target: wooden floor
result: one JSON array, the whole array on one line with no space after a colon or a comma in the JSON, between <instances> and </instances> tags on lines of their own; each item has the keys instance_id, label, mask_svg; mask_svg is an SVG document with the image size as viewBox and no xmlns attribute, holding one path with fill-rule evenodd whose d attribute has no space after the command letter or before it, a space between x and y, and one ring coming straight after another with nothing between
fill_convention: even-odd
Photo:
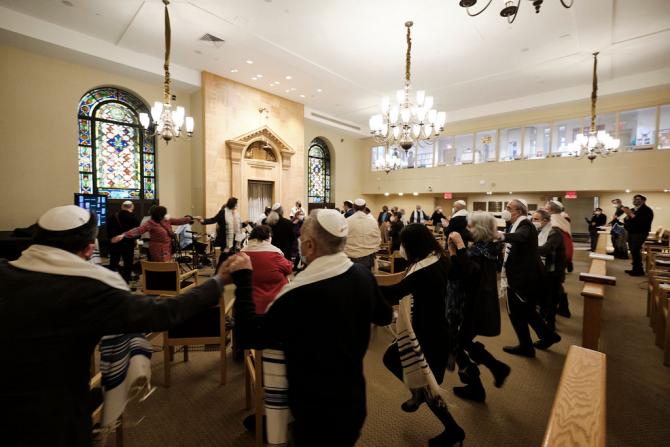
<instances>
[{"instance_id":1,"label":"wooden floor","mask_svg":"<svg viewBox=\"0 0 670 447\"><path fill-rule=\"evenodd\" d=\"M645 316L646 292L642 288L644 278L632 278L622 272L630 265L625 261L618 260L608 264L608 273L618 277L618 286L609 288L603 310L603 330L600 349L607 354L607 416L608 422L607 445L612 446L668 446L670 438L670 368L662 365L662 351L653 344L653 337ZM577 281L578 272L587 270L587 252L577 251L575 272L568 276L567 284L573 315L571 319L559 318L557 327L564 340L547 352L539 352L536 359L517 358L502 352L502 345L514 343L515 338L507 317L503 312L503 333L500 337L480 340L500 359L510 364L513 371L503 389L493 388L491 375L483 369L482 376L488 395L486 404L464 402L453 396L449 403L453 415L466 431L466 446L540 446L566 353L570 344L578 344L581 338L582 302L578 292L582 284ZM147 401L129 408L126 420L131 423L145 416L139 426L126 428L126 447L201 446L253 446L253 438L241 427L241 421L248 413L244 411L243 371L240 365L232 363L227 387L218 386L217 353L195 352L184 364L178 354L170 389L159 388ZM381 357L391 338L381 328L375 335L366 358L365 369L368 386L368 417L358 447L392 447L425 446L429 438L439 433L441 427L425 407L412 414L403 413L398 406L408 397L407 390L381 365ZM153 361L154 382L159 386L162 379L162 354L157 354ZM457 375L451 374L442 385L447 389L458 384Z\"/></svg>"}]
</instances>

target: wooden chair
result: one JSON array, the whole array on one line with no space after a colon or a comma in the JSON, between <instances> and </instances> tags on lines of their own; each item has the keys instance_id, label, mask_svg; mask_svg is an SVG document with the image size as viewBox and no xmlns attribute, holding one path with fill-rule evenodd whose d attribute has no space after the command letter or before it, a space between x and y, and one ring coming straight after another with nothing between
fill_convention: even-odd
<instances>
[{"instance_id":1,"label":"wooden chair","mask_svg":"<svg viewBox=\"0 0 670 447\"><path fill-rule=\"evenodd\" d=\"M246 410L252 409L252 400L255 414L255 447L262 447L264 446L263 437L264 394L263 381L262 356L262 350L244 350L245 376L245 384Z\"/></svg>"},{"instance_id":2,"label":"wooden chair","mask_svg":"<svg viewBox=\"0 0 670 447\"><path fill-rule=\"evenodd\" d=\"M227 337L226 316L232 316L234 301L234 289L230 288L225 290L220 299L219 306L204 312L188 320L179 326L163 333L164 371L165 388L170 386L170 372L171 362L174 357L174 346L183 346L184 362L188 362L188 345L218 345L220 356L220 384L224 386L227 382L227 370L226 341Z\"/></svg>"},{"instance_id":3,"label":"wooden chair","mask_svg":"<svg viewBox=\"0 0 670 447\"><path fill-rule=\"evenodd\" d=\"M148 295L171 296L177 295L197 286L198 280L198 270L194 269L186 273L180 273L179 264L175 262L159 262L141 261L142 273L142 284L143 292Z\"/></svg>"}]
</instances>

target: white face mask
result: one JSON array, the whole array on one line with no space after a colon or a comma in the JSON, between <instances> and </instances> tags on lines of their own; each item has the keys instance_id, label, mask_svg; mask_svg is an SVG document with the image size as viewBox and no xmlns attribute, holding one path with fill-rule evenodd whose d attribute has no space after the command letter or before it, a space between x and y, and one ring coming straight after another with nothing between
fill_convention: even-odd
<instances>
[{"instance_id":1,"label":"white face mask","mask_svg":"<svg viewBox=\"0 0 670 447\"><path fill-rule=\"evenodd\" d=\"M301 249L301 243L299 238L298 240L298 254L303 265L307 265L307 260L306 256L303 255Z\"/></svg>"},{"instance_id":2,"label":"white face mask","mask_svg":"<svg viewBox=\"0 0 670 447\"><path fill-rule=\"evenodd\" d=\"M401 243L399 250L399 254L403 259L407 260L407 255L405 251L404 247Z\"/></svg>"},{"instance_id":3,"label":"white face mask","mask_svg":"<svg viewBox=\"0 0 670 447\"><path fill-rule=\"evenodd\" d=\"M502 219L506 221L507 222L511 221L512 217L511 212L507 210L503 210L501 214Z\"/></svg>"},{"instance_id":4,"label":"white face mask","mask_svg":"<svg viewBox=\"0 0 670 447\"><path fill-rule=\"evenodd\" d=\"M532 222L535 227L538 231L541 230L542 226L541 222L533 221L535 222Z\"/></svg>"}]
</instances>

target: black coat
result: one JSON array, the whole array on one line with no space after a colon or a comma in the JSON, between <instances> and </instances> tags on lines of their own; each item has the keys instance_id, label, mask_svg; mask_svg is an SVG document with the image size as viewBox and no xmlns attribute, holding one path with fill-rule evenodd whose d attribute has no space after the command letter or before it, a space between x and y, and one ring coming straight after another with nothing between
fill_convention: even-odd
<instances>
[{"instance_id":1,"label":"black coat","mask_svg":"<svg viewBox=\"0 0 670 447\"><path fill-rule=\"evenodd\" d=\"M538 290L543 272L543 268L538 249L538 233L532 223L522 216L521 221L514 233L505 233L504 238L504 242L512 244L504 266L507 278L508 286L522 297L526 299L534 299L539 294Z\"/></svg>"},{"instance_id":2,"label":"black coat","mask_svg":"<svg viewBox=\"0 0 670 447\"><path fill-rule=\"evenodd\" d=\"M459 233L464 241L468 241L470 239L470 235L467 229L467 216L455 216L450 219L447 226L444 230L444 234L448 237L451 232L455 232Z\"/></svg>"},{"instance_id":3,"label":"black coat","mask_svg":"<svg viewBox=\"0 0 670 447\"><path fill-rule=\"evenodd\" d=\"M400 247L400 234L404 227L403 223L399 218L395 222L391 222L389 234L392 243L391 247L392 251L397 251Z\"/></svg>"},{"instance_id":4,"label":"black coat","mask_svg":"<svg viewBox=\"0 0 670 447\"><path fill-rule=\"evenodd\" d=\"M538 252L540 256L545 258L544 267L545 274L562 282L566 281L565 280L566 255L563 235L560 230L556 228L552 228L544 245L538 247Z\"/></svg>"},{"instance_id":5,"label":"black coat","mask_svg":"<svg viewBox=\"0 0 670 447\"><path fill-rule=\"evenodd\" d=\"M432 221L434 226L437 226L438 224L442 225L441 224L442 219L446 219L446 217L443 213L436 211L432 214L431 219Z\"/></svg>"},{"instance_id":6,"label":"black coat","mask_svg":"<svg viewBox=\"0 0 670 447\"><path fill-rule=\"evenodd\" d=\"M597 233L600 229L597 227L605 226L607 218L603 213L599 215L594 214L591 219L585 219L589 226L589 233Z\"/></svg>"},{"instance_id":7,"label":"black coat","mask_svg":"<svg viewBox=\"0 0 670 447\"><path fill-rule=\"evenodd\" d=\"M633 210L634 217L626 217L624 220L624 225L629 234L647 234L651 231L651 227L654 215L653 211L645 203L639 207Z\"/></svg>"},{"instance_id":8,"label":"black coat","mask_svg":"<svg viewBox=\"0 0 670 447\"><path fill-rule=\"evenodd\" d=\"M475 243L467 249L459 249L452 263L453 268L458 270L452 276L461 277L465 284L466 300L463 311L463 321L462 330L467 339L472 340L476 335L487 336L498 336L501 331L501 322L497 281L497 269L498 255L502 246L498 243L491 242L487 243Z\"/></svg>"},{"instance_id":9,"label":"black coat","mask_svg":"<svg viewBox=\"0 0 670 447\"><path fill-rule=\"evenodd\" d=\"M290 260L291 258L291 250L296 239L292 222L286 218L280 217L276 224L271 226L272 232L272 244L281 250L286 258Z\"/></svg>"},{"instance_id":10,"label":"black coat","mask_svg":"<svg viewBox=\"0 0 670 447\"><path fill-rule=\"evenodd\" d=\"M415 210L410 214L410 218L409 221L410 223L419 222L420 219L422 223L426 222L430 219L429 218L426 213L422 210L419 211Z\"/></svg>"},{"instance_id":11,"label":"black coat","mask_svg":"<svg viewBox=\"0 0 670 447\"><path fill-rule=\"evenodd\" d=\"M225 207L224 205L217 213L216 215L210 218L206 218L202 220L202 225L210 225L215 223L217 224L216 231L216 237L214 242L214 246L222 247L221 249L227 248L226 232Z\"/></svg>"},{"instance_id":12,"label":"black coat","mask_svg":"<svg viewBox=\"0 0 670 447\"><path fill-rule=\"evenodd\" d=\"M177 297L160 298L144 296L113 288L99 281L88 278L56 275L17 269L4 260L0 260L0 341L6 361L0 369L0 401L6 409L0 423L0 437L2 445L15 446L83 447L91 445L91 414L89 385L91 356L102 335L163 331L208 308L218 304L221 291L216 281L211 280Z\"/></svg>"},{"instance_id":13,"label":"black coat","mask_svg":"<svg viewBox=\"0 0 670 447\"><path fill-rule=\"evenodd\" d=\"M140 226L140 221L133 213L127 210L121 209L118 213L108 218L106 228L107 226L107 235L110 239L113 237ZM123 245L134 246L136 238L125 238L117 244L123 244ZM111 244L113 248L116 244Z\"/></svg>"},{"instance_id":14,"label":"black coat","mask_svg":"<svg viewBox=\"0 0 670 447\"><path fill-rule=\"evenodd\" d=\"M401 299L411 293L413 297L412 316L412 324L415 334L430 367L434 371L445 371L449 352L449 328L446 316L446 299L447 281L449 277L449 264L442 261L438 261L407 276L398 284L390 286L380 287L385 298L391 304L398 304Z\"/></svg>"}]
</instances>

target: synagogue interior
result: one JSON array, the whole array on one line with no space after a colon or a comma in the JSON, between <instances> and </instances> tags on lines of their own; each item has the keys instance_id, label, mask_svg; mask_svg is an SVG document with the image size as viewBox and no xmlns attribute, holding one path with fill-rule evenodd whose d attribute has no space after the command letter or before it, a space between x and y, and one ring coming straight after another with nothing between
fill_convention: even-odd
<instances>
[{"instance_id":1,"label":"synagogue interior","mask_svg":"<svg viewBox=\"0 0 670 447\"><path fill-rule=\"evenodd\" d=\"M11 414L0 419L0 446L254 446L342 447L487 446L668 446L670 439L670 3L666 0L320 0L0 0L0 261L0 343L5 350L0 375L0 400Z\"/></svg>"}]
</instances>

